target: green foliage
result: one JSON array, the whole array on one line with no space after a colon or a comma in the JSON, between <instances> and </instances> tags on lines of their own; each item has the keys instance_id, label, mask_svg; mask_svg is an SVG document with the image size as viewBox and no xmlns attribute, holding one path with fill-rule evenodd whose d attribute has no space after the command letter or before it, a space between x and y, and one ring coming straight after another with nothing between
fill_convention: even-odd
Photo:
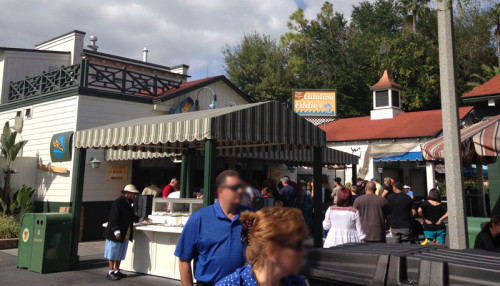
<instances>
[{"instance_id":1,"label":"green foliage","mask_svg":"<svg viewBox=\"0 0 500 286\"><path fill-rule=\"evenodd\" d=\"M241 44L231 50L227 48L223 51L226 61L226 70L230 78L243 90L258 100L275 98L283 102L289 100L292 88L319 89L336 89L338 117L349 117L367 115L372 108L372 94L369 87L378 81L384 70L388 69L392 77L403 87L402 102L404 111L440 109L439 65L437 25L437 12L427 0L377 0L362 2L354 6L348 22L342 14L335 12L335 6L326 1L314 19L306 18L302 9L295 10L287 24L288 31L280 37L280 46L267 36L258 36L253 45L247 44L249 35L245 36ZM495 49L492 32L493 24L492 12L486 9L482 9L479 2L472 0L461 6L460 12L454 17L457 83L457 93L461 95L469 91L468 82L475 81L474 74L481 74L481 65L494 66L496 61ZM279 72L271 73L266 65L265 58L276 59L268 60ZM415 28L408 31L407 27Z\"/></svg>"},{"instance_id":2,"label":"green foliage","mask_svg":"<svg viewBox=\"0 0 500 286\"><path fill-rule=\"evenodd\" d=\"M34 206L32 200L34 194L36 190L30 187L23 185L21 189L20 189L14 193L12 202L8 205L4 200L0 198L0 205L2 208L4 215L11 215L15 216L19 214L21 218L24 213L33 211Z\"/></svg>"},{"instance_id":3,"label":"green foliage","mask_svg":"<svg viewBox=\"0 0 500 286\"><path fill-rule=\"evenodd\" d=\"M473 89L481 85L490 79L498 75L500 75L500 67L494 66L495 67L490 67L486 65L481 65L481 70L482 70L481 74L472 74L471 76L472 80L467 83L467 86Z\"/></svg>"},{"instance_id":4,"label":"green foliage","mask_svg":"<svg viewBox=\"0 0 500 286\"><path fill-rule=\"evenodd\" d=\"M13 216L9 216L0 214L0 239L18 238L19 234L20 224L15 220Z\"/></svg>"},{"instance_id":5,"label":"green foliage","mask_svg":"<svg viewBox=\"0 0 500 286\"><path fill-rule=\"evenodd\" d=\"M291 78L291 75L287 68L287 55L285 50L271 38L254 32L244 36L241 42L233 47L226 45L223 51L226 66L225 70L234 83L241 88L244 92L258 100L271 100L286 101L290 96L289 82Z\"/></svg>"},{"instance_id":6,"label":"green foliage","mask_svg":"<svg viewBox=\"0 0 500 286\"><path fill-rule=\"evenodd\" d=\"M10 203L10 194L11 188L10 183L11 179L11 175L13 172L12 165L16 158L22 148L26 145L27 141L23 140L16 143L17 131L12 131L9 125L9 122L7 121L4 126L2 134L0 136L0 143L2 147L1 151L7 162L7 166L4 170L4 186L3 190L2 195L4 201L8 206Z\"/></svg>"}]
</instances>

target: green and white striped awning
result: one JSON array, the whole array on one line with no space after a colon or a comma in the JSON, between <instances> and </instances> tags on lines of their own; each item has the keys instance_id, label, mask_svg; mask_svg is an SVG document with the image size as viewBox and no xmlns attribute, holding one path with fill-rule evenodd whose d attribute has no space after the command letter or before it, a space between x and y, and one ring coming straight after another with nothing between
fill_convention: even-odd
<instances>
[{"instance_id":1,"label":"green and white striped awning","mask_svg":"<svg viewBox=\"0 0 500 286\"><path fill-rule=\"evenodd\" d=\"M141 118L100 127L76 132L74 138L74 144L76 148L99 148L108 149L107 160L119 160L142 159L178 156L188 150L197 150L199 154L204 152L204 141L211 139L217 140L217 156L229 156L238 157L234 154L262 154L254 156L264 159L271 156L285 159L290 156L298 158L298 154L312 154L312 148L325 146L325 132L309 122L278 102L269 102L257 103L171 115L165 115Z\"/></svg>"}]
</instances>

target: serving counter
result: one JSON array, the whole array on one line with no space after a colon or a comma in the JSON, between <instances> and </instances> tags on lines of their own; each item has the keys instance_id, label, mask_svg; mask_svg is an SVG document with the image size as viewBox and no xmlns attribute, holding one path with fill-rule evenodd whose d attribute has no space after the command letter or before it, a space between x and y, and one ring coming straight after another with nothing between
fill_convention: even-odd
<instances>
[{"instance_id":1,"label":"serving counter","mask_svg":"<svg viewBox=\"0 0 500 286\"><path fill-rule=\"evenodd\" d=\"M153 200L153 214L148 217L152 220L152 224L139 224L134 226L134 241L129 243L125 260L122 261L120 268L124 270L174 279L180 279L180 275L178 267L178 258L174 256L175 249L185 224L192 213L203 206L203 199L160 199ZM164 212L166 204L169 204L171 209L178 212Z\"/></svg>"}]
</instances>

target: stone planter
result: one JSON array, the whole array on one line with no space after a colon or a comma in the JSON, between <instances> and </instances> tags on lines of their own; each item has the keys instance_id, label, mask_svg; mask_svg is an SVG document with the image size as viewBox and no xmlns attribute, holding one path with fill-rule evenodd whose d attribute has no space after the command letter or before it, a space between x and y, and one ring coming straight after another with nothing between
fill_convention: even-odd
<instances>
[{"instance_id":1,"label":"stone planter","mask_svg":"<svg viewBox=\"0 0 500 286\"><path fill-rule=\"evenodd\" d=\"M18 246L18 238L14 238L12 239L0 239L0 250L7 249L17 248Z\"/></svg>"}]
</instances>

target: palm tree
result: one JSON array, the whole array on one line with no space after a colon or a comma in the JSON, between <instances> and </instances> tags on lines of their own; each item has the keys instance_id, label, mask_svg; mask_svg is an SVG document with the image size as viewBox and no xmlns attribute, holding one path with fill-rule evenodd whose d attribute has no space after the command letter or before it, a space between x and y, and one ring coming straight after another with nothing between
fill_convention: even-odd
<instances>
[{"instance_id":1,"label":"palm tree","mask_svg":"<svg viewBox=\"0 0 500 286\"><path fill-rule=\"evenodd\" d=\"M16 159L19 152L24 146L28 141L23 140L23 141L16 142L17 132L10 129L9 122L7 121L4 126L3 131L0 137L1 149L2 153L6 160L6 167L4 170L4 178L3 199L6 205L10 205L11 179L11 174L13 174L13 163Z\"/></svg>"},{"instance_id":2,"label":"palm tree","mask_svg":"<svg viewBox=\"0 0 500 286\"><path fill-rule=\"evenodd\" d=\"M485 82L498 75L500 75L500 67L495 66L491 67L488 66L483 64L482 66L481 64L481 74L472 74L471 77L475 80L467 82L467 86L471 87L472 89L477 87L485 83Z\"/></svg>"},{"instance_id":3,"label":"palm tree","mask_svg":"<svg viewBox=\"0 0 500 286\"><path fill-rule=\"evenodd\" d=\"M424 8L430 1L431 0L399 0L399 1L402 6L403 13L407 14L405 15L411 14L412 27L412 31L415 35L417 32L417 16L422 16Z\"/></svg>"}]
</instances>

